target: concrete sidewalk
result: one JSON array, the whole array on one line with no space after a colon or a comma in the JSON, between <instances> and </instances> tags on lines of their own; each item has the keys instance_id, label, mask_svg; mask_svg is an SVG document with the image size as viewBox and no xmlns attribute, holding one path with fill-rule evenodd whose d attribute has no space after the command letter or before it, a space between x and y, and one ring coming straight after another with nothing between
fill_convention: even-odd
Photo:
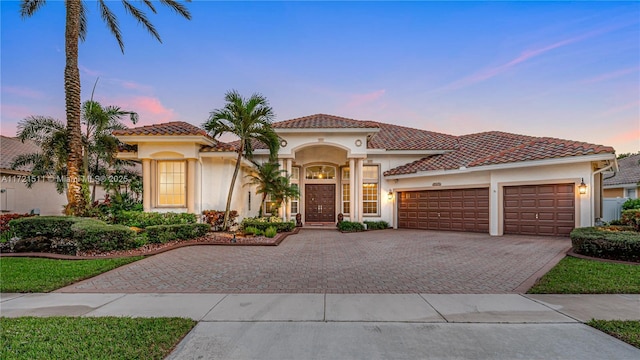
<instances>
[{"instance_id":1,"label":"concrete sidewalk","mask_svg":"<svg viewBox=\"0 0 640 360\"><path fill-rule=\"evenodd\" d=\"M48 293L44 294L1 294L0 315L8 317L69 315L74 316L122 316L143 317L174 316L191 318L200 322L170 355L172 359L212 358L231 359L365 359L411 358L456 359L462 358L489 359L535 358L574 359L604 358L611 359L640 359L640 350L582 324L592 318L609 320L613 319L640 320L640 295L578 295L462 294L86 294Z\"/></svg>"}]
</instances>

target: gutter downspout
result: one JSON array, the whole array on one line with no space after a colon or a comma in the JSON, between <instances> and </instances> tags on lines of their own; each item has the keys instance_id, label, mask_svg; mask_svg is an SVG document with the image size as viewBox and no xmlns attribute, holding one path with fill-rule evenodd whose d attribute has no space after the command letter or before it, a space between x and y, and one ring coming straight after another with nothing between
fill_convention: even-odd
<instances>
[{"instance_id":1,"label":"gutter downspout","mask_svg":"<svg viewBox=\"0 0 640 360\"><path fill-rule=\"evenodd\" d=\"M617 162L615 158L609 165L602 168L591 173L591 179L592 188L595 181L595 175L599 174L610 169L614 167L617 168ZM590 216L591 226L595 226L594 210L595 200L595 196L592 196L590 203ZM599 187L600 194L599 198L601 211L602 211L603 201L603 188L602 183Z\"/></svg>"}]
</instances>

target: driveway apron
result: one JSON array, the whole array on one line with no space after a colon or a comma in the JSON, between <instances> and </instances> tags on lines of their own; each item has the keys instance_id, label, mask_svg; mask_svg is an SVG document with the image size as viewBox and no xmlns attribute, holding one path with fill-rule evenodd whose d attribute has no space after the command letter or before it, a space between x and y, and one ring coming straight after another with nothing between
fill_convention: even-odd
<instances>
[{"instance_id":1,"label":"driveway apron","mask_svg":"<svg viewBox=\"0 0 640 360\"><path fill-rule=\"evenodd\" d=\"M195 246L181 248L147 258L61 289L56 292L121 293L378 293L421 293L440 294L505 293L516 292L517 288L568 249L570 245L569 238L522 236L507 236L493 237L486 234L413 230L384 230L345 234L332 230L302 230L299 234L287 237L278 247L258 246Z\"/></svg>"}]
</instances>

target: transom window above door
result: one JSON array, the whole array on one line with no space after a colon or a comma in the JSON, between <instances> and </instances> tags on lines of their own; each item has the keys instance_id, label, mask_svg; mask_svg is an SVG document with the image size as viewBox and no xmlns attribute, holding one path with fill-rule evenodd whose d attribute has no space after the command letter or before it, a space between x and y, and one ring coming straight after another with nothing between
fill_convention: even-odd
<instances>
[{"instance_id":1,"label":"transom window above door","mask_svg":"<svg viewBox=\"0 0 640 360\"><path fill-rule=\"evenodd\" d=\"M335 167L326 165L321 165L317 166L311 166L306 168L305 173L305 179L335 179L336 175L336 171Z\"/></svg>"}]
</instances>

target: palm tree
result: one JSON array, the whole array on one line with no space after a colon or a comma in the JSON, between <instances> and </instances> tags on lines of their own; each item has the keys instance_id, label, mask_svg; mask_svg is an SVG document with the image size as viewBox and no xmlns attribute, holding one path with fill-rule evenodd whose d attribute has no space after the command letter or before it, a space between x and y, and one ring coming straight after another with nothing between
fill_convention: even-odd
<instances>
[{"instance_id":1,"label":"palm tree","mask_svg":"<svg viewBox=\"0 0 640 360\"><path fill-rule=\"evenodd\" d=\"M275 181L273 185L273 189L271 194L272 198L275 202L275 212L278 212L283 203L290 199L300 197L299 189L296 184L291 184L290 180L292 175L287 176L278 176Z\"/></svg>"},{"instance_id":2,"label":"palm tree","mask_svg":"<svg viewBox=\"0 0 640 360\"><path fill-rule=\"evenodd\" d=\"M24 166L31 166L31 173L32 177L27 177L27 187L31 187L33 182L29 180L40 178L46 176L52 176L56 178L56 190L61 194L65 188L63 178L67 174L68 146L68 142L67 129L62 121L50 117L38 116L30 116L20 121L17 128L18 132L17 138L23 142L28 140L32 141L41 148L40 152L19 155L14 158L11 165L12 169L18 169Z\"/></svg>"},{"instance_id":3,"label":"palm tree","mask_svg":"<svg viewBox=\"0 0 640 360\"><path fill-rule=\"evenodd\" d=\"M80 74L78 67L78 50L79 40L86 40L87 26L86 10L82 0L66 0L65 54L66 62L64 73L66 113L67 121L66 125L69 136L69 155L67 159L67 175L69 179L67 196L68 202L65 212L69 214L77 214L87 207L80 180L82 161L81 102ZM124 53L124 46L117 18L107 5L105 0L98 0L97 2L102 19L116 39L122 52ZM151 35L161 42L160 36L154 26L149 21L144 11L132 5L130 0L121 0L125 10L149 31ZM46 4L46 0L21 0L20 14L24 18L30 17ZM181 4L174 0L160 0L162 4L167 6L186 19L192 19L189 11ZM157 12L152 2L148 0L142 1L153 13Z\"/></svg>"},{"instance_id":4,"label":"palm tree","mask_svg":"<svg viewBox=\"0 0 640 360\"><path fill-rule=\"evenodd\" d=\"M270 153L270 160L274 161L277 157L277 153L279 149L279 138L272 127L272 121L275 115L266 98L259 94L254 94L248 99L243 98L237 91L233 90L226 93L225 98L226 103L223 108L212 111L208 120L202 126L215 138L227 133L232 134L239 138L238 146L236 150L238 155L228 194L223 225L223 230L227 230L230 209L233 191L243 157L253 160L253 141L258 141L268 146Z\"/></svg>"},{"instance_id":5,"label":"palm tree","mask_svg":"<svg viewBox=\"0 0 640 360\"><path fill-rule=\"evenodd\" d=\"M255 172L245 176L245 177L251 180L244 186L253 185L257 186L256 193L262 195L259 211L259 216L262 217L264 205L267 195L274 193L276 183L284 170L279 170L280 164L276 162L268 162L260 164L260 163L253 162L255 167Z\"/></svg>"},{"instance_id":6,"label":"palm tree","mask_svg":"<svg viewBox=\"0 0 640 360\"><path fill-rule=\"evenodd\" d=\"M138 119L138 114L131 111L124 111L116 106L109 106L103 107L99 102L92 100L83 102L82 113L82 123L85 127L85 134L83 140L83 167L84 173L93 177L103 175L107 175L109 169L115 166L120 167L124 165L132 165L131 161L125 161L116 159L116 152L120 143L115 137L111 135L112 131L125 129L128 127L120 120L127 115L134 125ZM95 195L97 183L94 180L91 196L91 202L95 202Z\"/></svg>"}]
</instances>

